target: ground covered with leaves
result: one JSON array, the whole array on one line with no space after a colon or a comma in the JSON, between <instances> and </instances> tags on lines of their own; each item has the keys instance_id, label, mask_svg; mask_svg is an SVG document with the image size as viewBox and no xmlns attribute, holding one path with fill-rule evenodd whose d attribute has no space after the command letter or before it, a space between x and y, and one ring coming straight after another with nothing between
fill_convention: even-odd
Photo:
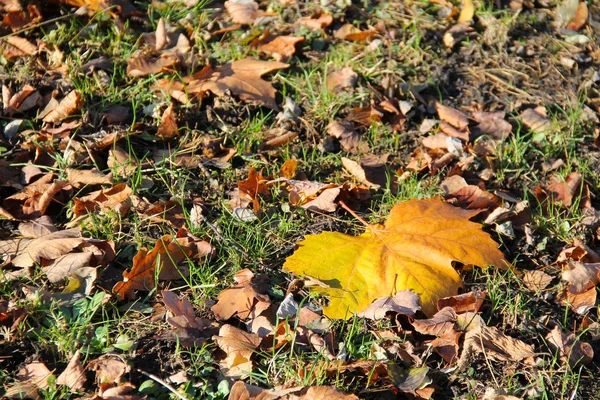
<instances>
[{"instance_id":1,"label":"ground covered with leaves","mask_svg":"<svg viewBox=\"0 0 600 400\"><path fill-rule=\"evenodd\" d=\"M158 1L116 0L0 0L0 75L2 82L0 163L0 394L10 398L170 399L505 399L595 398L599 392L600 342L596 286L600 281L600 179L600 20L600 4L594 0L401 1L301 0Z\"/></svg>"}]
</instances>

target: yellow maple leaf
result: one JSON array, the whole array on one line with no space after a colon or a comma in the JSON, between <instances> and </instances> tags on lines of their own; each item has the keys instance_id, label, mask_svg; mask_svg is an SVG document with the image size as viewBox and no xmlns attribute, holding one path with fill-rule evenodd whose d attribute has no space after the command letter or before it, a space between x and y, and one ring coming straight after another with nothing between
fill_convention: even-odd
<instances>
[{"instance_id":1,"label":"yellow maple leaf","mask_svg":"<svg viewBox=\"0 0 600 400\"><path fill-rule=\"evenodd\" d=\"M401 290L410 289L420 295L423 311L430 316L436 312L436 303L439 298L455 295L462 284L461 278L452 265L453 261L485 267L492 265L504 268L507 264L497 244L481 228L479 224L469 221L478 211L460 209L443 202L438 197L426 200L411 200L394 206L385 224L371 227L359 237L335 232L324 232L320 234L306 236L293 255L288 258L283 266L284 270L303 276L311 276L329 286L312 289L329 297L330 304L323 311L329 318L348 318L363 311L377 298L392 295Z\"/></svg>"}]
</instances>

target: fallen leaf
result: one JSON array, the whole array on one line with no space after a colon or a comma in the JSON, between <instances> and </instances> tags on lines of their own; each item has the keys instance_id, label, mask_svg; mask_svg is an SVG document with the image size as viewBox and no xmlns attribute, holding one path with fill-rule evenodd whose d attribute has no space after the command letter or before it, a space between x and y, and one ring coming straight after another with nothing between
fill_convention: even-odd
<instances>
[{"instance_id":1,"label":"fallen leaf","mask_svg":"<svg viewBox=\"0 0 600 400\"><path fill-rule=\"evenodd\" d=\"M97 169L81 169L83 170L67 168L66 170L68 183L72 185L77 188L88 185L95 185L112 184L112 174L107 175L103 173Z\"/></svg>"},{"instance_id":2,"label":"fallen leaf","mask_svg":"<svg viewBox=\"0 0 600 400\"><path fill-rule=\"evenodd\" d=\"M172 71L174 66L179 63L179 59L175 54L169 53L162 53L159 57L155 57L146 55L139 55L128 60L127 61L127 74L132 77L140 77L152 74L157 74L163 72Z\"/></svg>"},{"instance_id":3,"label":"fallen leaf","mask_svg":"<svg viewBox=\"0 0 600 400\"><path fill-rule=\"evenodd\" d=\"M560 304L568 307L579 315L586 315L590 310L596 306L597 292L596 287L591 287L590 289L580 292L575 293L570 290L572 288L565 288L557 294L556 300Z\"/></svg>"},{"instance_id":4,"label":"fallen leaf","mask_svg":"<svg viewBox=\"0 0 600 400\"><path fill-rule=\"evenodd\" d=\"M475 7L473 1L474 0L464 0L463 5L463 7L460 13L458 18L458 22L461 23L470 22L473 18L475 14Z\"/></svg>"},{"instance_id":5,"label":"fallen leaf","mask_svg":"<svg viewBox=\"0 0 600 400\"><path fill-rule=\"evenodd\" d=\"M420 296L424 313L433 316L438 298L455 295L461 284L460 276L452 266L452 260L484 267L491 265L505 267L506 263L495 242L475 223L468 221L478 212L459 209L444 203L437 198L427 200L411 200L394 206L384 226L370 226L368 231L357 237L334 232L324 232L318 235L307 235L293 255L288 258L283 266L285 270L303 276L311 276L329 285L329 288L318 288L312 289L329 296L330 304L324 308L325 314L331 318L348 318L354 313L363 311L376 299L406 289L412 289Z\"/></svg>"},{"instance_id":6,"label":"fallen leaf","mask_svg":"<svg viewBox=\"0 0 600 400\"><path fill-rule=\"evenodd\" d=\"M88 365L89 369L96 372L96 382L99 384L103 383L114 384L119 384L123 376L130 371L130 366L128 365L119 358L108 355L104 355L99 358L90 362Z\"/></svg>"},{"instance_id":7,"label":"fallen leaf","mask_svg":"<svg viewBox=\"0 0 600 400\"><path fill-rule=\"evenodd\" d=\"M469 122L467 116L461 112L451 107L446 106L436 101L435 106L438 113L439 118L444 121L456 128L463 131L467 129Z\"/></svg>"},{"instance_id":8,"label":"fallen leaf","mask_svg":"<svg viewBox=\"0 0 600 400\"><path fill-rule=\"evenodd\" d=\"M226 1L224 5L233 22L237 24L248 25L253 24L256 19L260 17L268 14L263 11L259 9L258 3L252 0L229 0L231 1Z\"/></svg>"},{"instance_id":9,"label":"fallen leaf","mask_svg":"<svg viewBox=\"0 0 600 400\"><path fill-rule=\"evenodd\" d=\"M528 289L535 292L538 292L545 289L550 284L553 279L553 277L540 270L536 270L532 271L524 271L522 278L523 282Z\"/></svg>"},{"instance_id":10,"label":"fallen leaf","mask_svg":"<svg viewBox=\"0 0 600 400\"><path fill-rule=\"evenodd\" d=\"M547 334L546 339L551 348L559 352L561 361L566 362L573 368L580 364L587 365L592 362L594 355L593 347L588 343L580 340L573 334L565 334L558 325Z\"/></svg>"},{"instance_id":11,"label":"fallen leaf","mask_svg":"<svg viewBox=\"0 0 600 400\"><path fill-rule=\"evenodd\" d=\"M89 194L80 198L72 198L75 206L73 210L74 217L87 214L99 210L103 212L115 211L121 215L125 215L131 210L131 197L133 193L131 188L126 184L122 183L114 186L108 189L103 189Z\"/></svg>"},{"instance_id":12,"label":"fallen leaf","mask_svg":"<svg viewBox=\"0 0 600 400\"><path fill-rule=\"evenodd\" d=\"M276 91L272 84L260 78L266 74L280 69L289 68L288 64L277 62L271 62L249 59L242 59L224 65L212 71L207 71L201 74L199 79L190 79L186 89L189 94L202 94L209 91L218 96L225 96L229 90L234 95L239 97L242 101L254 102L277 111L278 109L275 99Z\"/></svg>"},{"instance_id":13,"label":"fallen leaf","mask_svg":"<svg viewBox=\"0 0 600 400\"><path fill-rule=\"evenodd\" d=\"M568 265L569 269L564 271L562 275L562 279L570 283L570 288L573 293L580 293L586 291L600 283L600 263L584 263L576 261L571 261Z\"/></svg>"},{"instance_id":14,"label":"fallen leaf","mask_svg":"<svg viewBox=\"0 0 600 400\"><path fill-rule=\"evenodd\" d=\"M65 230L54 232L39 238L29 241L22 241L22 244L16 250L16 257L12 260L12 264L16 267L28 268L32 266L36 263L40 263L42 259L47 260L54 260L71 251L82 244L86 240L80 236L80 228L74 228Z\"/></svg>"},{"instance_id":15,"label":"fallen leaf","mask_svg":"<svg viewBox=\"0 0 600 400\"><path fill-rule=\"evenodd\" d=\"M265 139L258 147L258 151L262 152L275 149L279 147L284 146L291 142L299 136L298 132L291 131L284 129L276 128L269 131Z\"/></svg>"},{"instance_id":16,"label":"fallen leaf","mask_svg":"<svg viewBox=\"0 0 600 400\"><path fill-rule=\"evenodd\" d=\"M213 336L213 339L217 344L228 356L220 362L221 368L221 372L226 376L233 378L242 378L248 376L252 371L252 362L250 359L255 349L257 349L261 342L261 338L254 334L243 331L231 325L226 324L221 327L218 336Z\"/></svg>"},{"instance_id":17,"label":"fallen leaf","mask_svg":"<svg viewBox=\"0 0 600 400\"><path fill-rule=\"evenodd\" d=\"M385 162L385 158L380 158L376 156L367 156L362 159L360 163L354 161L344 157L340 158L345 169L347 170L362 183L374 189L385 188L389 187L392 192L397 191L397 184L394 173L387 169Z\"/></svg>"},{"instance_id":18,"label":"fallen leaf","mask_svg":"<svg viewBox=\"0 0 600 400\"><path fill-rule=\"evenodd\" d=\"M496 328L478 324L466 332L463 351L458 362L458 369L462 370L472 364L472 358L473 354L484 353L486 358L497 361L519 361L528 358L533 357L535 354L533 345L527 344L520 340L506 335Z\"/></svg>"},{"instance_id":19,"label":"fallen leaf","mask_svg":"<svg viewBox=\"0 0 600 400\"><path fill-rule=\"evenodd\" d=\"M210 307L218 320L226 320L235 315L244 320L252 316L258 316L269 307L271 303L269 297L266 293L268 289L268 278L264 275L255 276L249 269L243 269L235 274L234 279L234 283L231 288L227 288L220 293L216 304Z\"/></svg>"},{"instance_id":20,"label":"fallen leaf","mask_svg":"<svg viewBox=\"0 0 600 400\"><path fill-rule=\"evenodd\" d=\"M57 231L57 229L49 216L43 216L33 221L23 222L19 224L18 229L21 235L26 238L39 238Z\"/></svg>"},{"instance_id":21,"label":"fallen leaf","mask_svg":"<svg viewBox=\"0 0 600 400\"><path fill-rule=\"evenodd\" d=\"M325 28L329 26L333 21L333 16L329 14L321 13L317 13L307 17L298 18L297 23L303 25L314 31L320 30Z\"/></svg>"},{"instance_id":22,"label":"fallen leaf","mask_svg":"<svg viewBox=\"0 0 600 400\"><path fill-rule=\"evenodd\" d=\"M365 311L358 314L358 317L362 317L374 320L379 320L385 318L388 312L401 314L410 316L414 316L416 312L421 309L419 296L410 290L404 290L397 293L392 298L391 296L380 298L374 301Z\"/></svg>"},{"instance_id":23,"label":"fallen leaf","mask_svg":"<svg viewBox=\"0 0 600 400\"><path fill-rule=\"evenodd\" d=\"M145 248L140 248L138 252L133 259L133 265L130 271L123 271L123 281L118 283L114 286L113 291L120 299L135 299L135 290L146 291L153 290L155 283L155 273L159 280L177 280L188 276L189 270L179 265L196 254L201 257L208 255L212 252L212 246L205 241L196 242L194 238L187 236L173 238L171 235L165 235L157 240L154 248L150 252Z\"/></svg>"},{"instance_id":24,"label":"fallen leaf","mask_svg":"<svg viewBox=\"0 0 600 400\"><path fill-rule=\"evenodd\" d=\"M332 187L330 188L326 188L315 198L302 204L301 203L301 207L307 210L311 211L330 212L334 212L338 208L336 201L340 194L342 189L338 187Z\"/></svg>"},{"instance_id":25,"label":"fallen leaf","mask_svg":"<svg viewBox=\"0 0 600 400\"><path fill-rule=\"evenodd\" d=\"M90 252L80 252L78 253L69 253L59 257L53 261L50 265L42 267L42 269L50 282L55 283L63 281L67 276L82 268L90 265L94 255Z\"/></svg>"},{"instance_id":26,"label":"fallen leaf","mask_svg":"<svg viewBox=\"0 0 600 400\"><path fill-rule=\"evenodd\" d=\"M550 128L550 122L546 116L546 112L544 107L536 107L527 109L521 113L520 117L524 125L532 131L535 132L543 132Z\"/></svg>"},{"instance_id":27,"label":"fallen leaf","mask_svg":"<svg viewBox=\"0 0 600 400\"><path fill-rule=\"evenodd\" d=\"M355 27L354 25L348 23L345 24L333 34L336 39L359 41L364 41L373 37L378 33L374 30L363 31Z\"/></svg>"},{"instance_id":28,"label":"fallen leaf","mask_svg":"<svg viewBox=\"0 0 600 400\"><path fill-rule=\"evenodd\" d=\"M545 187L539 186L535 189L535 194L539 202L542 203L549 201L554 203L561 202L566 208L571 206L576 195L580 194L582 182L583 182L581 174L577 172L571 172L564 181L559 181L560 177L554 177L554 181Z\"/></svg>"},{"instance_id":29,"label":"fallen leaf","mask_svg":"<svg viewBox=\"0 0 600 400\"><path fill-rule=\"evenodd\" d=\"M52 377L52 372L47 368L43 362L35 361L28 364L21 368L17 374L16 379L20 382L25 384L29 383L34 385L36 388L45 390L49 388L48 378Z\"/></svg>"},{"instance_id":30,"label":"fallen leaf","mask_svg":"<svg viewBox=\"0 0 600 400\"><path fill-rule=\"evenodd\" d=\"M262 52L272 56L276 61L280 62L284 62L294 55L296 51L296 44L304 41L304 37L288 36L277 36L277 37L265 44L261 44L257 49Z\"/></svg>"},{"instance_id":31,"label":"fallen leaf","mask_svg":"<svg viewBox=\"0 0 600 400\"><path fill-rule=\"evenodd\" d=\"M173 110L174 104L170 103L163 113L161 118L161 122L155 135L163 139L167 139L171 137L178 136L179 132L176 118Z\"/></svg>"},{"instance_id":32,"label":"fallen leaf","mask_svg":"<svg viewBox=\"0 0 600 400\"><path fill-rule=\"evenodd\" d=\"M80 111L81 107L82 107L84 102L83 98L79 92L75 90L73 90L63 98L53 110L43 117L43 122L50 123L55 123L70 116L76 112Z\"/></svg>"},{"instance_id":33,"label":"fallen leaf","mask_svg":"<svg viewBox=\"0 0 600 400\"><path fill-rule=\"evenodd\" d=\"M487 112L479 111L473 114L473 119L479 123L471 129L473 140L484 135L488 136L496 140L503 140L507 138L512 131L512 125L504 119L505 117L505 113L500 111L498 112Z\"/></svg>"},{"instance_id":34,"label":"fallen leaf","mask_svg":"<svg viewBox=\"0 0 600 400\"><path fill-rule=\"evenodd\" d=\"M329 73L326 80L328 90L332 92L339 91L346 88L353 88L356 84L358 80L358 75L351 67L345 67L340 70Z\"/></svg>"},{"instance_id":35,"label":"fallen leaf","mask_svg":"<svg viewBox=\"0 0 600 400\"><path fill-rule=\"evenodd\" d=\"M68 364L66 368L58 377L55 384L61 385L65 385L74 392L79 391L83 389L86 382L85 370L82 365L80 361L80 353L78 349L72 357Z\"/></svg>"},{"instance_id":36,"label":"fallen leaf","mask_svg":"<svg viewBox=\"0 0 600 400\"><path fill-rule=\"evenodd\" d=\"M164 304L168 308L172 315L167 317L167 322L175 329L175 333L179 341L183 346L188 347L195 345L201 345L206 342L206 339L213 335L206 335L206 329L211 326L210 321L196 317L195 311L186 296L180 299L173 292L167 291L162 291L162 295Z\"/></svg>"},{"instance_id":37,"label":"fallen leaf","mask_svg":"<svg viewBox=\"0 0 600 400\"><path fill-rule=\"evenodd\" d=\"M19 58L20 57L34 55L38 51L38 47L24 38L17 36L12 35L4 38L0 43L0 48L2 51L3 56L9 59Z\"/></svg>"},{"instance_id":38,"label":"fallen leaf","mask_svg":"<svg viewBox=\"0 0 600 400\"><path fill-rule=\"evenodd\" d=\"M486 292L478 291L473 291L449 297L439 299L437 303L437 309L441 310L446 307L451 307L457 314L468 312L478 312L483 304L486 297Z\"/></svg>"},{"instance_id":39,"label":"fallen leaf","mask_svg":"<svg viewBox=\"0 0 600 400\"><path fill-rule=\"evenodd\" d=\"M589 13L586 1L579 2L575 15L571 21L567 25L565 29L577 31L581 29L587 22L589 17Z\"/></svg>"}]
</instances>

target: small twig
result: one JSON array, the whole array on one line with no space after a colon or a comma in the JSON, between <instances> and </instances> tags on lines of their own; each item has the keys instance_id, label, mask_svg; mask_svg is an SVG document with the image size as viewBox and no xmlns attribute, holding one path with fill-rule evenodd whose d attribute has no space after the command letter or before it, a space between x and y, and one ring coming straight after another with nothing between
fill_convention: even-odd
<instances>
[{"instance_id":1,"label":"small twig","mask_svg":"<svg viewBox=\"0 0 600 400\"><path fill-rule=\"evenodd\" d=\"M136 371L155 381L163 386L174 394L179 398L183 400L189 400L189 399L181 394L172 386L163 380L156 376L152 374L146 372L136 367Z\"/></svg>"},{"instance_id":2,"label":"small twig","mask_svg":"<svg viewBox=\"0 0 600 400\"><path fill-rule=\"evenodd\" d=\"M368 223L361 217L352 210L342 201L339 202L339 203L342 208L343 208L348 212L355 218L365 226L366 228L371 229L372 229L372 226Z\"/></svg>"},{"instance_id":3,"label":"small twig","mask_svg":"<svg viewBox=\"0 0 600 400\"><path fill-rule=\"evenodd\" d=\"M58 17L45 21L39 23L13 32L6 35L0 37L0 39L5 39L9 37L14 36L27 31L52 23L57 22L61 20L69 18L76 14L72 13L71 13L66 15Z\"/></svg>"}]
</instances>

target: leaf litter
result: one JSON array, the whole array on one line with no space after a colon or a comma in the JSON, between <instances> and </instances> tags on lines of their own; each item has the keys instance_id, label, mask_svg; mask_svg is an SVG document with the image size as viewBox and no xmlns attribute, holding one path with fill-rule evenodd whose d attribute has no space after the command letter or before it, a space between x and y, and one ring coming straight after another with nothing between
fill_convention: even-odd
<instances>
[{"instance_id":1,"label":"leaf litter","mask_svg":"<svg viewBox=\"0 0 600 400\"><path fill-rule=\"evenodd\" d=\"M399 12L375 4L372 9L324 2L304 8L289 0L275 6L251 1L229 1L209 9L194 0L166 4L63 0L60 8L15 0L2 3L3 134L0 138L0 282L0 321L3 331L0 376L7 397L43 397L57 388L93 398L144 398L171 394L181 398L380 398L381 393L420 399L449 397L460 388L479 398L510 398L502 388L519 397L551 397L562 389L571 396L595 393L597 330L598 239L597 170L598 76L597 5L578 1L495 4L492 13L469 0L457 6L445 1L403 4ZM73 47L65 46L54 32L68 17L73 19ZM576 383L555 379L568 368L579 369ZM483 391L492 379L499 390ZM184 373L196 364L202 374ZM85 49L73 58L73 48Z\"/></svg>"}]
</instances>

